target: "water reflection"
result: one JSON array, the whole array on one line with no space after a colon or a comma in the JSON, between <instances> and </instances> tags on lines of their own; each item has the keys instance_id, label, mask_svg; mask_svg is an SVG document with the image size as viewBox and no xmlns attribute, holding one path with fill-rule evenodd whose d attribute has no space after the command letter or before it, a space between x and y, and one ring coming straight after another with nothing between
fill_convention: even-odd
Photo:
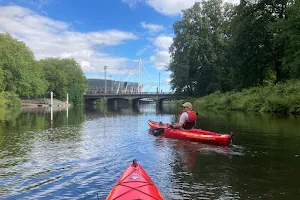
<instances>
[{"instance_id":1,"label":"water reflection","mask_svg":"<svg viewBox=\"0 0 300 200\"><path fill-rule=\"evenodd\" d=\"M105 198L113 185L131 161L135 158L141 163L166 199L280 199L284 197L288 199L298 199L300 184L297 177L300 173L299 146L299 118L292 117L229 112L214 112L203 110L199 110L197 126L203 129L224 133L234 131L234 145L227 147L222 147L188 141L156 137L148 133L149 127L147 123L148 119L166 122L175 120L180 109L173 107L164 107L163 111L158 111L155 104L140 105L139 110L129 107L114 108L80 107L72 107L68 110L58 110L53 113L53 119L51 124L51 111L45 110L32 111L27 109L21 112L6 111L6 115L1 115L0 121L0 198L7 199L96 199L97 192L101 200Z\"/></svg>"}]
</instances>

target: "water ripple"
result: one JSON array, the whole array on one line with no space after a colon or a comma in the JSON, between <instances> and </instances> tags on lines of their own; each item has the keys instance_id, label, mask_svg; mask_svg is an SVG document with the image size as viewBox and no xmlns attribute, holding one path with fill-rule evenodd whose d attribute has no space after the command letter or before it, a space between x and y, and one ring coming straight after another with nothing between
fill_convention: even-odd
<instances>
[{"instance_id":1,"label":"water ripple","mask_svg":"<svg viewBox=\"0 0 300 200\"><path fill-rule=\"evenodd\" d=\"M96 199L98 194L100 199L105 199L112 187L134 158L142 165L166 199L217 199L221 200L230 199L281 199L285 195L292 199L297 196L297 190L300 186L295 174L299 174L299 138L292 135L278 136L279 130L270 133L261 131L261 129L253 129L253 126L239 128L236 123L228 124L221 120L222 124L215 129L224 132L228 131L221 128L233 127L235 133L234 144L228 147L215 146L188 141L155 137L148 133L149 128L147 123L148 119L163 121L171 121L175 118L173 114L157 114L155 106L151 105L141 110L144 112L128 112L120 113L95 111L83 114L70 112L67 121L64 115L59 115L52 123L43 123L48 116L39 116L30 118L26 115L20 118L21 122L15 123L23 125L9 128L1 134L0 159L0 199ZM25 126L34 123L33 128ZM41 126L45 124L45 128L36 128ZM215 124L219 121L212 120Z\"/></svg>"}]
</instances>

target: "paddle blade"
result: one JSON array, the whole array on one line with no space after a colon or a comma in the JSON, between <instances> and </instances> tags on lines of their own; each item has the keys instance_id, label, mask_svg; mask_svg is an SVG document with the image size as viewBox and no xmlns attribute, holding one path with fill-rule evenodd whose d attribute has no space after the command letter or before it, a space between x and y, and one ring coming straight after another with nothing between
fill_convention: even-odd
<instances>
[{"instance_id":1,"label":"paddle blade","mask_svg":"<svg viewBox=\"0 0 300 200\"><path fill-rule=\"evenodd\" d=\"M165 129L163 128L158 128L153 130L153 134L154 136L158 136L163 134Z\"/></svg>"}]
</instances>

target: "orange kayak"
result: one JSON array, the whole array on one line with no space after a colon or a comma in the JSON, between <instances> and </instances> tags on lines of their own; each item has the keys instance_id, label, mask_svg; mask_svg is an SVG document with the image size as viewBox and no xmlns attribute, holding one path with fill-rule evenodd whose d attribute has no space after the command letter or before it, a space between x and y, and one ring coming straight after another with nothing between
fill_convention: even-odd
<instances>
[{"instance_id":1,"label":"orange kayak","mask_svg":"<svg viewBox=\"0 0 300 200\"><path fill-rule=\"evenodd\" d=\"M151 179L141 165L136 162L136 160L133 160L133 161L128 167L116 183L107 197L106 200L135 200L139 199L156 200L163 200L163 198L159 191L152 180Z\"/></svg>"},{"instance_id":2,"label":"orange kayak","mask_svg":"<svg viewBox=\"0 0 300 200\"><path fill-rule=\"evenodd\" d=\"M232 134L220 134L209 131L198 129L193 129L187 130L181 129L177 129L169 127L165 124L150 120L148 120L148 124L150 127L153 133L153 135L158 136L169 138L181 139L194 141L206 143L209 143L217 145L226 146L230 144L231 142Z\"/></svg>"}]
</instances>

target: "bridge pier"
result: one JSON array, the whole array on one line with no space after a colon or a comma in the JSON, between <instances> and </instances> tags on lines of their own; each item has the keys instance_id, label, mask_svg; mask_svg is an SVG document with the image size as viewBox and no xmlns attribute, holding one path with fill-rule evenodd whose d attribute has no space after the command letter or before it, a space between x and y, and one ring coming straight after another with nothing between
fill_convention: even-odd
<instances>
[{"instance_id":1,"label":"bridge pier","mask_svg":"<svg viewBox=\"0 0 300 200\"><path fill-rule=\"evenodd\" d=\"M106 107L108 104L108 100L106 96L105 95L103 99L104 101L104 106Z\"/></svg>"},{"instance_id":2,"label":"bridge pier","mask_svg":"<svg viewBox=\"0 0 300 200\"><path fill-rule=\"evenodd\" d=\"M116 110L118 106L118 103L116 99L113 103L113 106Z\"/></svg>"},{"instance_id":3,"label":"bridge pier","mask_svg":"<svg viewBox=\"0 0 300 200\"><path fill-rule=\"evenodd\" d=\"M157 101L156 99L156 107L158 110L162 110L163 105L163 101L158 99Z\"/></svg>"},{"instance_id":4,"label":"bridge pier","mask_svg":"<svg viewBox=\"0 0 300 200\"><path fill-rule=\"evenodd\" d=\"M129 100L130 104L131 107L134 108L138 108L139 106L139 99L131 99L133 100Z\"/></svg>"}]
</instances>

